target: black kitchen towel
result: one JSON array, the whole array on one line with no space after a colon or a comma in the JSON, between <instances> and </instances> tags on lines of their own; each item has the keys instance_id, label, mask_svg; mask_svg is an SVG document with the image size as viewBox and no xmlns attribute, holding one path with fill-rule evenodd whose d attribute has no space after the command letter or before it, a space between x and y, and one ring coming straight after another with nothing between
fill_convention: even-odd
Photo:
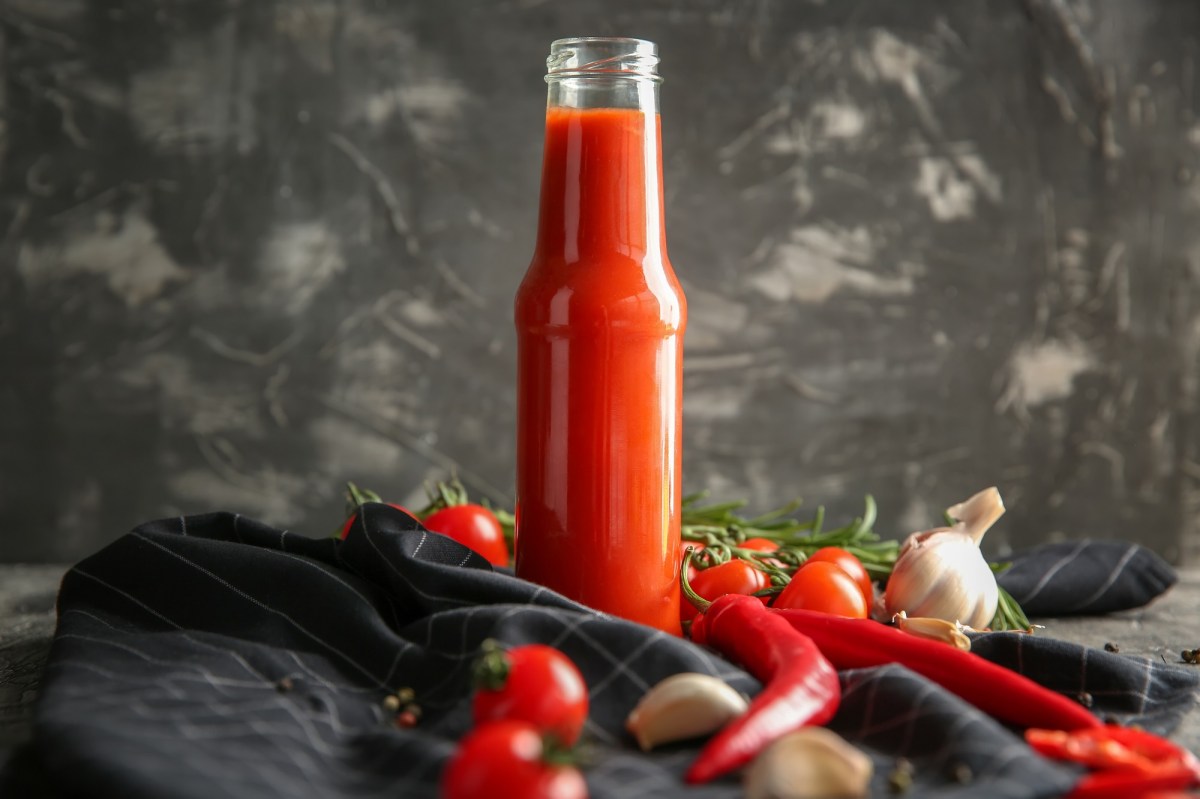
<instances>
[{"instance_id":1,"label":"black kitchen towel","mask_svg":"<svg viewBox=\"0 0 1200 799\"><path fill-rule=\"evenodd\" d=\"M78 565L65 576L59 598L59 622L35 718L35 750L59 795L74 797L434 797L445 761L470 725L470 665L487 637L509 646L538 641L559 648L579 666L589 687L592 710L585 732L590 752L585 774L593 797L740 797L735 777L693 790L679 781L699 747L684 743L643 755L623 730L623 719L650 685L675 672L696 671L717 675L743 692L755 692L759 685L736 666L689 642L591 611L544 589L492 570L485 561L449 539L426 532L406 514L371 503L345 541L308 538L225 513L147 523ZM843 672L843 705L830 726L868 752L876 763L873 795L888 796L887 778L901 756L915 766L914 795L944 797L1029 797L1061 795L1076 773L1035 756L1015 733L899 665ZM1098 662L1094 651L1029 636L1020 645L1017 666L1035 679L1088 688L1097 711L1166 731L1190 705L1196 686L1195 674L1142 659L1127 669ZM417 728L397 729L382 700L402 687L412 688L424 712Z\"/></svg>"},{"instance_id":2,"label":"black kitchen towel","mask_svg":"<svg viewBox=\"0 0 1200 799\"><path fill-rule=\"evenodd\" d=\"M1012 595L1029 616L1097 615L1141 607L1175 584L1177 576L1173 568L1154 552L1140 545L1128 542L1083 540L1042 545L1013 557L1011 567L997 577L999 584Z\"/></svg>"}]
</instances>

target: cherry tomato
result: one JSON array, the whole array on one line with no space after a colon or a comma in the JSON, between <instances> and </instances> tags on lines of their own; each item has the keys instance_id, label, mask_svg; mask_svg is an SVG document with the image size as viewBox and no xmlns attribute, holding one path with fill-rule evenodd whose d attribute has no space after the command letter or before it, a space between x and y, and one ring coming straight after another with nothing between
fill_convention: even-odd
<instances>
[{"instance_id":1,"label":"cherry tomato","mask_svg":"<svg viewBox=\"0 0 1200 799\"><path fill-rule=\"evenodd\" d=\"M501 526L493 513L483 506L468 503L444 508L429 515L422 521L426 528L446 536L472 549L496 566L505 566L508 562L508 552Z\"/></svg>"},{"instance_id":2,"label":"cherry tomato","mask_svg":"<svg viewBox=\"0 0 1200 799\"><path fill-rule=\"evenodd\" d=\"M694 580L689 580L689 585L702 598L711 601L729 593L750 595L768 587L770 581L765 574L744 560L733 559L727 562L699 571ZM699 612L684 596L681 601L681 621L689 621Z\"/></svg>"},{"instance_id":3,"label":"cherry tomato","mask_svg":"<svg viewBox=\"0 0 1200 799\"><path fill-rule=\"evenodd\" d=\"M506 652L495 650L485 653L477 667L478 686L473 701L473 717L477 725L500 720L517 720L531 724L543 733L554 737L556 742L566 746L573 746L578 739L588 713L589 700L587 686L575 664L558 650L546 645L533 644L516 647Z\"/></svg>"},{"instance_id":4,"label":"cherry tomato","mask_svg":"<svg viewBox=\"0 0 1200 799\"><path fill-rule=\"evenodd\" d=\"M477 728L463 738L442 774L440 799L476 799L481 796L496 799L587 799L586 783L578 770L571 766L550 765L544 761L544 745L537 728L525 722L509 720L492 722Z\"/></svg>"},{"instance_id":5,"label":"cherry tomato","mask_svg":"<svg viewBox=\"0 0 1200 799\"><path fill-rule=\"evenodd\" d=\"M756 551L767 552L774 552L778 550L779 546L778 542L766 538L756 537L745 540L739 547ZM769 559L763 559L763 562L782 568L784 563L776 559L771 558Z\"/></svg>"},{"instance_id":6,"label":"cherry tomato","mask_svg":"<svg viewBox=\"0 0 1200 799\"><path fill-rule=\"evenodd\" d=\"M760 537L746 539L740 546L743 548L766 552L775 552L779 547L778 543L769 539Z\"/></svg>"},{"instance_id":7,"label":"cherry tomato","mask_svg":"<svg viewBox=\"0 0 1200 799\"><path fill-rule=\"evenodd\" d=\"M358 513L356 512L349 516L344 523L339 534L340 539L345 539L358 519ZM416 515L401 505L393 503L384 503L389 506L406 514L415 519Z\"/></svg>"},{"instance_id":8,"label":"cherry tomato","mask_svg":"<svg viewBox=\"0 0 1200 799\"><path fill-rule=\"evenodd\" d=\"M850 618L867 618L869 608L860 588L854 580L836 564L824 561L806 563L796 571L788 584L776 598L773 607L778 608L795 608L812 610Z\"/></svg>"},{"instance_id":9,"label":"cherry tomato","mask_svg":"<svg viewBox=\"0 0 1200 799\"><path fill-rule=\"evenodd\" d=\"M874 588L869 574L859 559L847 550L836 547L825 547L819 549L810 556L805 563L818 562L830 562L836 565L853 578L863 593L869 607L874 602Z\"/></svg>"}]
</instances>

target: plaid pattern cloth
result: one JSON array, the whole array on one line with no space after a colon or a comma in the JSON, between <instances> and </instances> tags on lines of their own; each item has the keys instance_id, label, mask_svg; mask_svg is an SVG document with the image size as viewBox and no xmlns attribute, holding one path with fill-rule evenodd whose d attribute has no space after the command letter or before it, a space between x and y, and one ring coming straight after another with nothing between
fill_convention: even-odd
<instances>
[{"instance_id":1,"label":"plaid pattern cloth","mask_svg":"<svg viewBox=\"0 0 1200 799\"><path fill-rule=\"evenodd\" d=\"M439 775L456 742L470 727L470 666L488 637L510 646L539 641L561 650L578 665L591 691L585 773L591 797L737 797L742 793L735 776L700 788L684 787L680 777L699 749L693 742L641 754L623 729L623 720L649 686L680 670L709 673L752 695L760 686L738 667L689 642L601 614L492 568L480 557L385 505L366 505L346 541L307 538L226 513L147 523L76 566L65 576L59 598L59 622L35 719L35 746L52 789L63 796L178 797L436 797ZM900 665L842 672L844 699L831 727L867 752L877 764L872 795L890 796L887 779L901 757L912 763L915 780L910 796L1049 797L1068 791L1078 773L1035 756L1016 733ZM1194 672L1036 637L989 633L976 637L975 650L1071 696L1087 691L1097 712L1167 732L1192 703L1197 687ZM397 728L383 698L407 686L424 712L416 728Z\"/></svg>"}]
</instances>

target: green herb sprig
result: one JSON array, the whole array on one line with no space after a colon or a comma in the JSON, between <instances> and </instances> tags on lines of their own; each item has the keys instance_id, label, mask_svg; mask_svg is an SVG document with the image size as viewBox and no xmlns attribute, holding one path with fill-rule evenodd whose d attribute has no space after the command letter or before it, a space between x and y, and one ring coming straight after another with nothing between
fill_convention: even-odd
<instances>
[{"instance_id":1,"label":"green herb sprig","mask_svg":"<svg viewBox=\"0 0 1200 799\"><path fill-rule=\"evenodd\" d=\"M747 518L735 513L747 503L741 501L701 505L706 493L691 494L683 499L682 539L706 545L696 556L698 567L705 568L739 557L749 560L770 574L773 584L781 584L818 549L832 545L845 549L858 557L873 579L885 579L890 573L898 552L899 542L882 540L872 529L877 517L877 508L872 496L865 496L863 514L844 526L828 530L824 529L825 509L819 505L810 519L801 520L792 515L803 506L799 498L758 516ZM779 548L771 553L740 547L749 538L764 538L776 542Z\"/></svg>"}]
</instances>

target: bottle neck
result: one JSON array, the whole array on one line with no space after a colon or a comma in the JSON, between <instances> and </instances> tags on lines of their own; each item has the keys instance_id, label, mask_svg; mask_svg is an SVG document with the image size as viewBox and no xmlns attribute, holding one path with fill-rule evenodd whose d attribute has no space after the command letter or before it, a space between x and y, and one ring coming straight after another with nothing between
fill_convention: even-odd
<instances>
[{"instance_id":1,"label":"bottle neck","mask_svg":"<svg viewBox=\"0 0 1200 799\"><path fill-rule=\"evenodd\" d=\"M661 131L658 108L657 56L652 43L626 39L581 39L555 43L549 62L548 96L538 241L538 256L566 263L620 257L640 262L665 257L661 162Z\"/></svg>"}]
</instances>

